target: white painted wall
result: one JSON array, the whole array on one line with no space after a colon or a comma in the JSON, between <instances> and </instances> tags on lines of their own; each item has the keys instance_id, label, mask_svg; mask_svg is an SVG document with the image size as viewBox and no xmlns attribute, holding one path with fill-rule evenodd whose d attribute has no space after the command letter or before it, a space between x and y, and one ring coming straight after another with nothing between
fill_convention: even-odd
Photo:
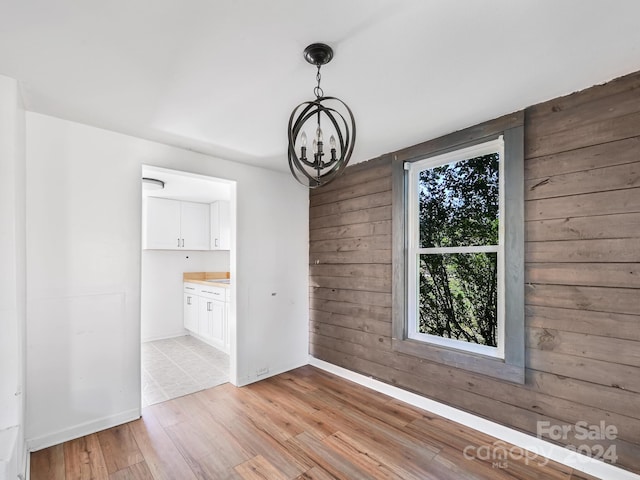
<instances>
[{"instance_id":1,"label":"white painted wall","mask_svg":"<svg viewBox=\"0 0 640 480\"><path fill-rule=\"evenodd\" d=\"M25 275L26 269L25 250L25 114L16 80L0 76L0 479L14 479L20 471L24 473L24 398L22 394L24 382L24 334L26 297L25 288Z\"/></svg>"},{"instance_id":2,"label":"white painted wall","mask_svg":"<svg viewBox=\"0 0 640 480\"><path fill-rule=\"evenodd\" d=\"M232 381L241 385L256 380L256 370L267 365L272 374L308 363L308 191L296 184L288 174L261 169L38 114L27 113L27 418L26 431L30 447L39 448L136 417L140 410L140 294L141 164L148 164L237 181L237 244L231 259L232 274L237 286L231 293L236 296L237 331L231 330L232 354L237 353L237 368L231 372Z\"/></svg>"},{"instance_id":3,"label":"white painted wall","mask_svg":"<svg viewBox=\"0 0 640 480\"><path fill-rule=\"evenodd\" d=\"M141 317L142 341L146 341L177 336L187 333L183 327L183 273L208 271L215 272L225 272L230 270L229 251L190 251L142 250L142 294L141 301L142 313Z\"/></svg>"}]
</instances>

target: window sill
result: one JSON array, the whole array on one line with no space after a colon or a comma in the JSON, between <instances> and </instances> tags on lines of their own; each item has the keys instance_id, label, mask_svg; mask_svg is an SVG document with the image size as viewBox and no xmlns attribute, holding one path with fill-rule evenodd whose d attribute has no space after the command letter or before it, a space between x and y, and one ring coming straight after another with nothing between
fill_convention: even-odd
<instances>
[{"instance_id":1,"label":"window sill","mask_svg":"<svg viewBox=\"0 0 640 480\"><path fill-rule=\"evenodd\" d=\"M418 357L438 363L499 379L519 384L525 384L525 372L523 366L511 365L500 359L429 344L418 340L406 339L402 340L394 338L392 342L392 349L401 353Z\"/></svg>"}]
</instances>

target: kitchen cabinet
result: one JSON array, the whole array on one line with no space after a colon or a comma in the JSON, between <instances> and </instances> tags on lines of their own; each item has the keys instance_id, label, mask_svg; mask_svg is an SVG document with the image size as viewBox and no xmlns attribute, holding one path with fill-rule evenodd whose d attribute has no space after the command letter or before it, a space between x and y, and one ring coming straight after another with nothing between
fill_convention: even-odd
<instances>
[{"instance_id":1,"label":"kitchen cabinet","mask_svg":"<svg viewBox=\"0 0 640 480\"><path fill-rule=\"evenodd\" d=\"M231 241L230 214L230 203L227 201L216 201L210 205L210 250L230 250Z\"/></svg>"},{"instance_id":2,"label":"kitchen cabinet","mask_svg":"<svg viewBox=\"0 0 640 480\"><path fill-rule=\"evenodd\" d=\"M224 339L226 351L229 352L230 340L230 334L229 321L230 317L229 315L230 307L229 296L229 292L227 288L226 297L224 314L225 316L225 324Z\"/></svg>"},{"instance_id":3,"label":"kitchen cabinet","mask_svg":"<svg viewBox=\"0 0 640 480\"><path fill-rule=\"evenodd\" d=\"M183 305L184 309L184 327L191 331L196 331L198 328L198 314L199 302L198 304L199 297L196 295L197 291L195 284L185 284L184 291L184 301Z\"/></svg>"},{"instance_id":4,"label":"kitchen cabinet","mask_svg":"<svg viewBox=\"0 0 640 480\"><path fill-rule=\"evenodd\" d=\"M152 197L147 197L144 202L143 223L143 249L189 250L209 250L209 234L210 230L209 205L205 204Z\"/></svg>"},{"instance_id":5,"label":"kitchen cabinet","mask_svg":"<svg viewBox=\"0 0 640 480\"><path fill-rule=\"evenodd\" d=\"M209 250L209 245L208 239L209 233L209 205L205 204L188 202L180 202L181 206L181 248L192 250Z\"/></svg>"},{"instance_id":6,"label":"kitchen cabinet","mask_svg":"<svg viewBox=\"0 0 640 480\"><path fill-rule=\"evenodd\" d=\"M221 350L225 350L225 302L201 296L199 297L198 326L198 334L202 337Z\"/></svg>"},{"instance_id":7,"label":"kitchen cabinet","mask_svg":"<svg viewBox=\"0 0 640 480\"><path fill-rule=\"evenodd\" d=\"M147 197L144 202L143 223L143 248L148 249L177 249L180 245L180 202L166 199Z\"/></svg>"},{"instance_id":8,"label":"kitchen cabinet","mask_svg":"<svg viewBox=\"0 0 640 480\"><path fill-rule=\"evenodd\" d=\"M228 288L188 283L184 282L185 292L184 327L192 334L198 338L223 351L229 353L228 314L228 307L229 293ZM191 296L191 303L187 305L187 296Z\"/></svg>"}]
</instances>

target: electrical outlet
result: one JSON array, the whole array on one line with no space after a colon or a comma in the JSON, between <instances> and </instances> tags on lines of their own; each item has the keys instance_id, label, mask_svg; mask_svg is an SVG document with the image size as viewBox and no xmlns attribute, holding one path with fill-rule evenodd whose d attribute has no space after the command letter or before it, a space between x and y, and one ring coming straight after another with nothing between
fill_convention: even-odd
<instances>
[{"instance_id":1,"label":"electrical outlet","mask_svg":"<svg viewBox=\"0 0 640 480\"><path fill-rule=\"evenodd\" d=\"M261 376L265 375L269 373L269 368L265 366L256 370L256 376Z\"/></svg>"}]
</instances>

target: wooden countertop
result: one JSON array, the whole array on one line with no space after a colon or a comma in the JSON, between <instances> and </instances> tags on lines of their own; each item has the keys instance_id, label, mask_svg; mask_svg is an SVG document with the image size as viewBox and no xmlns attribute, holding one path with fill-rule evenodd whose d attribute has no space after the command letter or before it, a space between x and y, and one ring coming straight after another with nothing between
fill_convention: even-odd
<instances>
[{"instance_id":1,"label":"wooden countertop","mask_svg":"<svg viewBox=\"0 0 640 480\"><path fill-rule=\"evenodd\" d=\"M220 287L227 288L231 287L229 283L223 283L217 282L214 280L198 280L188 279L183 281L185 282L210 286L215 286Z\"/></svg>"},{"instance_id":2,"label":"wooden countertop","mask_svg":"<svg viewBox=\"0 0 640 480\"><path fill-rule=\"evenodd\" d=\"M226 288L230 287L230 283L224 283L214 281L216 280L226 280L230 279L230 272L183 272L183 281L186 282L206 285L211 286L211 285Z\"/></svg>"}]
</instances>

